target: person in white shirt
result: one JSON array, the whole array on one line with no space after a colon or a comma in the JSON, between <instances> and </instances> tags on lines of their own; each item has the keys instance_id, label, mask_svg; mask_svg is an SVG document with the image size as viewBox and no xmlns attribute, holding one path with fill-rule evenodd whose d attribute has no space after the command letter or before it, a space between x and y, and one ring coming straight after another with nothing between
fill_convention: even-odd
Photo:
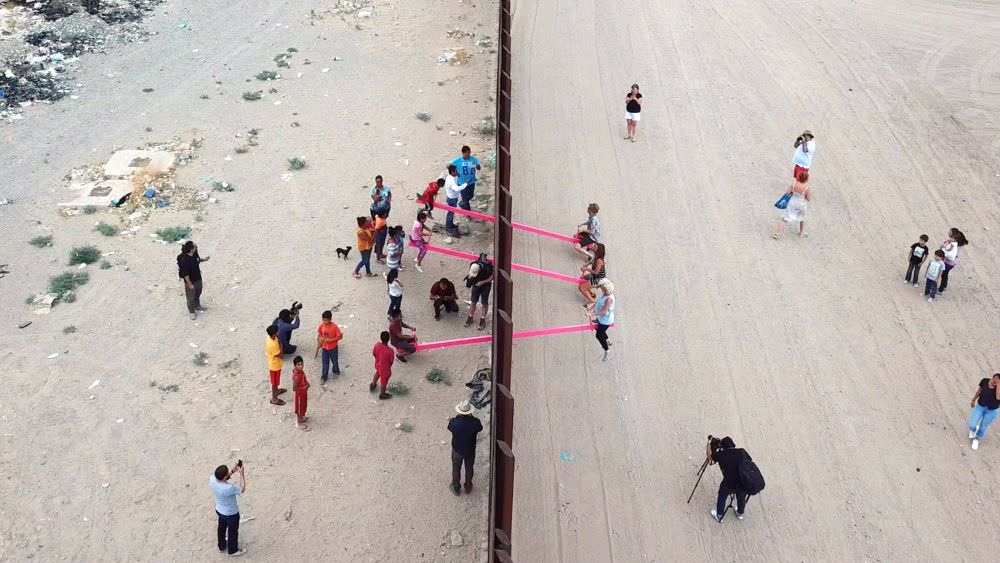
<instances>
[{"instance_id":1,"label":"person in white shirt","mask_svg":"<svg viewBox=\"0 0 1000 563\"><path fill-rule=\"evenodd\" d=\"M457 206L463 190L467 184L459 184L457 180L458 174L457 166L452 165L448 165L448 173L445 177L445 181L446 201L447 205L454 207ZM457 227L454 222L454 212L448 212L446 218L446 231L449 236L458 238L460 236Z\"/></svg>"},{"instance_id":2,"label":"person in white shirt","mask_svg":"<svg viewBox=\"0 0 1000 563\"><path fill-rule=\"evenodd\" d=\"M794 144L795 151L792 160L794 165L793 174L793 178L797 178L800 172L808 172L815 156L816 146L816 142L812 133L810 130L805 130L796 140Z\"/></svg>"},{"instance_id":3,"label":"person in white shirt","mask_svg":"<svg viewBox=\"0 0 1000 563\"><path fill-rule=\"evenodd\" d=\"M393 269L389 271L386 277L387 287L387 291L390 303L387 313L388 318L391 320L394 312L400 310L403 297L403 286L398 280L398 270Z\"/></svg>"}]
</instances>

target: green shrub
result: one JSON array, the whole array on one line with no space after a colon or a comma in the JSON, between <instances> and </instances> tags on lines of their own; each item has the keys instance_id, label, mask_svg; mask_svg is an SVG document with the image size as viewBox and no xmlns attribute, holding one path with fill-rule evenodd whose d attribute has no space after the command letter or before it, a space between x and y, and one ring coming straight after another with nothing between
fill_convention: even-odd
<instances>
[{"instance_id":1,"label":"green shrub","mask_svg":"<svg viewBox=\"0 0 1000 563\"><path fill-rule=\"evenodd\" d=\"M29 240L29 244L38 248L44 248L53 246L53 235L40 235L42 236L37 236Z\"/></svg>"},{"instance_id":2,"label":"green shrub","mask_svg":"<svg viewBox=\"0 0 1000 563\"><path fill-rule=\"evenodd\" d=\"M84 285L89 282L89 273L82 271L69 271L49 278L48 287L48 292L60 296L68 292L71 292Z\"/></svg>"},{"instance_id":3,"label":"green shrub","mask_svg":"<svg viewBox=\"0 0 1000 563\"><path fill-rule=\"evenodd\" d=\"M170 227L162 229L156 231L156 235L162 240L173 243L188 239L191 233L191 228L189 227L175 226L177 227Z\"/></svg>"},{"instance_id":4,"label":"green shrub","mask_svg":"<svg viewBox=\"0 0 1000 563\"><path fill-rule=\"evenodd\" d=\"M306 167L307 163L306 163L305 159L299 157L295 157L288 160L288 169L294 171L300 170Z\"/></svg>"},{"instance_id":5,"label":"green shrub","mask_svg":"<svg viewBox=\"0 0 1000 563\"><path fill-rule=\"evenodd\" d=\"M64 326L63 333L66 334L71 334L77 332L77 327L74 326L76 325L70 325L65 327Z\"/></svg>"},{"instance_id":6,"label":"green shrub","mask_svg":"<svg viewBox=\"0 0 1000 563\"><path fill-rule=\"evenodd\" d=\"M230 192L235 191L235 186L228 182L215 181L212 186L213 191Z\"/></svg>"},{"instance_id":7,"label":"green shrub","mask_svg":"<svg viewBox=\"0 0 1000 563\"><path fill-rule=\"evenodd\" d=\"M71 250L69 260L69 265L87 264L91 264L98 261L101 256L100 250L94 246L84 246L82 247L75 247Z\"/></svg>"},{"instance_id":8,"label":"green shrub","mask_svg":"<svg viewBox=\"0 0 1000 563\"><path fill-rule=\"evenodd\" d=\"M195 365L200 367L208 365L208 354L204 352L199 352L193 357L193 362Z\"/></svg>"},{"instance_id":9,"label":"green shrub","mask_svg":"<svg viewBox=\"0 0 1000 563\"><path fill-rule=\"evenodd\" d=\"M97 212L97 208L92 205L88 205L83 207L83 210L84 214L89 215L95 214Z\"/></svg>"},{"instance_id":10,"label":"green shrub","mask_svg":"<svg viewBox=\"0 0 1000 563\"><path fill-rule=\"evenodd\" d=\"M256 75L257 80L264 81L269 81L278 79L278 74L276 72L269 70L263 70Z\"/></svg>"},{"instance_id":11,"label":"green shrub","mask_svg":"<svg viewBox=\"0 0 1000 563\"><path fill-rule=\"evenodd\" d=\"M245 91L242 95L242 98L247 101L256 101L262 99L262 92L260 91L253 92L249 91Z\"/></svg>"},{"instance_id":12,"label":"green shrub","mask_svg":"<svg viewBox=\"0 0 1000 563\"><path fill-rule=\"evenodd\" d=\"M437 384L442 383L446 385L451 385L451 381L449 376L446 371L436 367L430 370L426 376L426 380L432 383Z\"/></svg>"},{"instance_id":13,"label":"green shrub","mask_svg":"<svg viewBox=\"0 0 1000 563\"><path fill-rule=\"evenodd\" d=\"M402 383L398 381L393 381L387 386L387 390L390 394L402 396L408 395L410 391L409 387Z\"/></svg>"},{"instance_id":14,"label":"green shrub","mask_svg":"<svg viewBox=\"0 0 1000 563\"><path fill-rule=\"evenodd\" d=\"M100 263L100 269L105 270L110 269L112 268L112 264L108 261L103 259Z\"/></svg>"},{"instance_id":15,"label":"green shrub","mask_svg":"<svg viewBox=\"0 0 1000 563\"><path fill-rule=\"evenodd\" d=\"M117 233L117 229L115 226L102 221L97 224L95 228L96 231L105 236L115 236Z\"/></svg>"},{"instance_id":16,"label":"green shrub","mask_svg":"<svg viewBox=\"0 0 1000 563\"><path fill-rule=\"evenodd\" d=\"M494 118L490 117L491 118L484 119L481 124L472 127L473 131L482 136L492 136L496 134L497 130Z\"/></svg>"},{"instance_id":17,"label":"green shrub","mask_svg":"<svg viewBox=\"0 0 1000 563\"><path fill-rule=\"evenodd\" d=\"M425 112L416 112L415 117L419 120L423 122L427 122L431 120L431 116L429 113Z\"/></svg>"}]
</instances>

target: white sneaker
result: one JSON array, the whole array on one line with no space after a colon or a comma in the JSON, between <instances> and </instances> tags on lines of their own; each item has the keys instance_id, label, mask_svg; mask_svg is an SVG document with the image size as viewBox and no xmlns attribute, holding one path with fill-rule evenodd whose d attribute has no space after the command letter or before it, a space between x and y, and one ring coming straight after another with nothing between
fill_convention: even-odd
<instances>
[{"instance_id":1,"label":"white sneaker","mask_svg":"<svg viewBox=\"0 0 1000 563\"><path fill-rule=\"evenodd\" d=\"M975 439L977 431L975 430L970 430L968 438L971 439Z\"/></svg>"},{"instance_id":2,"label":"white sneaker","mask_svg":"<svg viewBox=\"0 0 1000 563\"><path fill-rule=\"evenodd\" d=\"M605 362L613 358L614 355L612 351L608 350L606 351L605 351L603 356L601 360Z\"/></svg>"},{"instance_id":3,"label":"white sneaker","mask_svg":"<svg viewBox=\"0 0 1000 563\"><path fill-rule=\"evenodd\" d=\"M711 516L719 523L721 523L722 519L717 515L717 511L713 508L710 512Z\"/></svg>"},{"instance_id":4,"label":"white sneaker","mask_svg":"<svg viewBox=\"0 0 1000 563\"><path fill-rule=\"evenodd\" d=\"M978 450L979 444L979 439L973 439L972 442L971 446L972 450Z\"/></svg>"},{"instance_id":5,"label":"white sneaker","mask_svg":"<svg viewBox=\"0 0 1000 563\"><path fill-rule=\"evenodd\" d=\"M230 557L243 556L241 555L245 554L246 550L241 548L241 549L236 552L229 554Z\"/></svg>"},{"instance_id":6,"label":"white sneaker","mask_svg":"<svg viewBox=\"0 0 1000 563\"><path fill-rule=\"evenodd\" d=\"M415 268L418 272L422 273L424 272L422 268L419 264L415 264Z\"/></svg>"},{"instance_id":7,"label":"white sneaker","mask_svg":"<svg viewBox=\"0 0 1000 563\"><path fill-rule=\"evenodd\" d=\"M927 300L929 303L933 303L934 302L934 298L932 297L928 298Z\"/></svg>"},{"instance_id":8,"label":"white sneaker","mask_svg":"<svg viewBox=\"0 0 1000 563\"><path fill-rule=\"evenodd\" d=\"M919 287L919 283L914 283L913 286L914 287L916 288Z\"/></svg>"},{"instance_id":9,"label":"white sneaker","mask_svg":"<svg viewBox=\"0 0 1000 563\"><path fill-rule=\"evenodd\" d=\"M197 314L195 313L190 313L189 317L190 317L191 320L196 320L197 318Z\"/></svg>"},{"instance_id":10,"label":"white sneaker","mask_svg":"<svg viewBox=\"0 0 1000 563\"><path fill-rule=\"evenodd\" d=\"M737 515L738 520L743 520L744 516L745 515L738 512L736 512L736 517Z\"/></svg>"}]
</instances>

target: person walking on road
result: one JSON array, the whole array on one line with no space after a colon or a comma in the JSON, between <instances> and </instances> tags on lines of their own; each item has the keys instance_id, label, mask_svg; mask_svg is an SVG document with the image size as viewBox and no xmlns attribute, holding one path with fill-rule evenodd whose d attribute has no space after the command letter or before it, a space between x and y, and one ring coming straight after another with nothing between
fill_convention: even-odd
<instances>
[{"instance_id":1,"label":"person walking on road","mask_svg":"<svg viewBox=\"0 0 1000 563\"><path fill-rule=\"evenodd\" d=\"M980 441L985 435L988 428L1000 413L1000 373L996 373L990 378L983 378L980 382L975 394L970 403L970 407L973 409L968 422L969 432L969 437L972 441L971 448L977 451Z\"/></svg>"},{"instance_id":2,"label":"person walking on road","mask_svg":"<svg viewBox=\"0 0 1000 563\"><path fill-rule=\"evenodd\" d=\"M473 408L467 399L455 406L456 416L450 419L447 427L452 435L452 477L450 488L456 496L460 494L461 470L464 463L465 471L464 491L468 494L472 493L477 436L483 429L482 423L473 414Z\"/></svg>"},{"instance_id":3,"label":"person walking on road","mask_svg":"<svg viewBox=\"0 0 1000 563\"><path fill-rule=\"evenodd\" d=\"M780 238L783 232L783 225L787 222L799 222L799 237L805 237L804 224L808 203L811 199L811 193L807 183L809 179L809 173L804 171L799 173L791 185L788 192L791 196L785 209L781 210L783 216L776 226L776 230L772 237L776 240Z\"/></svg>"},{"instance_id":4,"label":"person walking on road","mask_svg":"<svg viewBox=\"0 0 1000 563\"><path fill-rule=\"evenodd\" d=\"M602 361L607 361L612 358L614 354L609 350L612 345L607 336L607 331L614 322L614 311L615 307L614 286L609 279L603 278L598 285L602 294L596 299L595 303L587 307L587 313L592 322L596 324L596 338L604 350Z\"/></svg>"},{"instance_id":5,"label":"person walking on road","mask_svg":"<svg viewBox=\"0 0 1000 563\"><path fill-rule=\"evenodd\" d=\"M805 130L796 140L794 144L795 150L793 156L793 178L798 178L801 172L809 172L815 155L816 147L816 142L811 131Z\"/></svg>"},{"instance_id":6,"label":"person walking on road","mask_svg":"<svg viewBox=\"0 0 1000 563\"><path fill-rule=\"evenodd\" d=\"M372 354L374 358L374 374L369 387L370 392L374 392L379 384L381 392L378 397L381 400L389 399L393 396L387 392L388 383L392 373L391 369L395 356L393 350L389 345L391 334L387 331L382 331L380 335L380 342L376 343L373 349Z\"/></svg>"},{"instance_id":7,"label":"person walking on road","mask_svg":"<svg viewBox=\"0 0 1000 563\"><path fill-rule=\"evenodd\" d=\"M244 469L241 460L231 470L225 465L218 466L210 478L210 487L215 498L215 509L218 516L217 543L220 553L226 553L230 556L239 556L244 554L245 550L239 548L239 529L240 517L237 499L238 495L245 493L247 485ZM235 485L229 482L234 476L238 481L240 485Z\"/></svg>"},{"instance_id":8,"label":"person walking on road","mask_svg":"<svg viewBox=\"0 0 1000 563\"><path fill-rule=\"evenodd\" d=\"M210 257L201 258L198 253L198 249L194 241L187 241L182 245L181 252L177 257L177 261L179 277L184 281L185 294L187 306L191 320L196 320L197 313L206 311L200 302L203 286L202 276L200 270L200 264L208 261Z\"/></svg>"},{"instance_id":9,"label":"person walking on road","mask_svg":"<svg viewBox=\"0 0 1000 563\"><path fill-rule=\"evenodd\" d=\"M627 134L624 139L635 142L635 137L636 127L640 119L640 115L642 103L642 95L639 91L639 84L632 84L630 91L626 94L626 116Z\"/></svg>"},{"instance_id":10,"label":"person walking on road","mask_svg":"<svg viewBox=\"0 0 1000 563\"><path fill-rule=\"evenodd\" d=\"M464 185L460 193L461 200L458 207L467 210L471 210L471 201L475 194L475 190L477 179L477 172L481 170L480 162L478 158L471 155L471 149L468 145L461 148L461 155L452 160L450 165L455 166L458 172L457 182Z\"/></svg>"},{"instance_id":11,"label":"person walking on road","mask_svg":"<svg viewBox=\"0 0 1000 563\"><path fill-rule=\"evenodd\" d=\"M733 439L727 436L717 441L711 441L706 448L706 455L710 464L718 464L723 477L719 487L716 507L711 510L711 515L717 522L721 523L725 514L727 498L731 495L736 495L736 515L739 520L743 519L749 493L744 489L740 476L740 465L746 459L751 459L748 453L744 450L736 447Z\"/></svg>"},{"instance_id":12,"label":"person walking on road","mask_svg":"<svg viewBox=\"0 0 1000 563\"><path fill-rule=\"evenodd\" d=\"M941 276L938 290L938 294L943 294L947 288L948 284L950 271L956 267L959 255L959 248L968 244L968 241L963 232L956 228L951 228L946 238L942 244L941 249L944 253L944 262L945 266Z\"/></svg>"}]
</instances>

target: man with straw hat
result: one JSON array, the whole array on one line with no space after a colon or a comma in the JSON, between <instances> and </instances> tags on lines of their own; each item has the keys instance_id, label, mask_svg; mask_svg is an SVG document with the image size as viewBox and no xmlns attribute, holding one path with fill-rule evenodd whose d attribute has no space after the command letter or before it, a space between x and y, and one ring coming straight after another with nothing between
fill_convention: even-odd
<instances>
[{"instance_id":1,"label":"man with straw hat","mask_svg":"<svg viewBox=\"0 0 1000 563\"><path fill-rule=\"evenodd\" d=\"M816 145L813 134L810 130L805 130L796 140L794 144L795 150L793 157L793 162L794 166L793 173L793 178L798 178L800 172L804 172L808 173L815 155Z\"/></svg>"},{"instance_id":2,"label":"man with straw hat","mask_svg":"<svg viewBox=\"0 0 1000 563\"><path fill-rule=\"evenodd\" d=\"M484 429L480 420L473 415L473 408L467 399L457 405L454 410L459 414L448 421L448 429L452 434L452 479L450 487L452 491L456 496L460 495L460 481L462 464L465 464L465 475L464 490L468 495L473 489L472 481L474 470L476 443L478 433Z\"/></svg>"}]
</instances>

